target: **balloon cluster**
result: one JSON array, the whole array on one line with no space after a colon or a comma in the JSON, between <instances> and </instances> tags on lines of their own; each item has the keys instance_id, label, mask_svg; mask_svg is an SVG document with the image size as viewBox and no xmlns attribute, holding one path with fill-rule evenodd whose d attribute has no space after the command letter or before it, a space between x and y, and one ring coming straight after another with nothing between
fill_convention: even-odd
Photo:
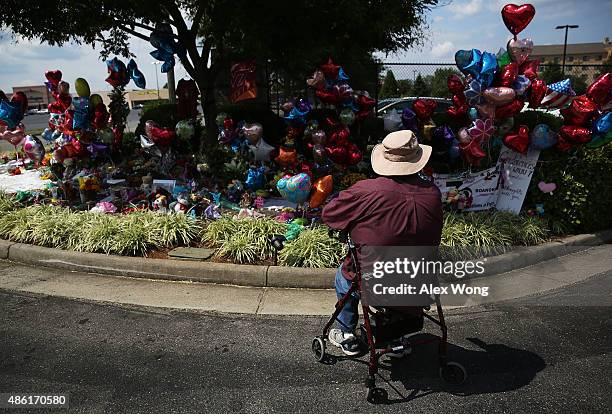
<instances>
[{"instance_id":1,"label":"balloon cluster","mask_svg":"<svg viewBox=\"0 0 612 414\"><path fill-rule=\"evenodd\" d=\"M161 67L161 72L166 73L175 66L174 54L178 54L180 58L184 57L186 52L184 48L179 42L175 41L171 26L167 23L159 23L152 32L149 39L150 43L155 49L155 50L149 54L156 60L164 62Z\"/></svg>"},{"instance_id":2,"label":"balloon cluster","mask_svg":"<svg viewBox=\"0 0 612 414\"><path fill-rule=\"evenodd\" d=\"M107 68L109 75L106 80L113 88L125 87L129 82L132 79L138 88L144 89L146 86L146 80L143 73L139 70L135 61L132 58L127 65L116 57L106 62Z\"/></svg>"},{"instance_id":3,"label":"balloon cluster","mask_svg":"<svg viewBox=\"0 0 612 414\"><path fill-rule=\"evenodd\" d=\"M525 154L530 148L540 150L555 147L564 152L576 145L590 143L595 136L596 141L589 146L600 146L610 141L610 103L612 99L612 73L602 74L589 88L585 95L579 96L572 90L570 78L548 85L538 77L539 61L529 59L534 45L530 38L518 39L518 34L525 29L535 14L535 8L529 4L520 5L508 4L501 11L503 21L513 36L506 45L506 50L502 49L496 54L476 49L456 51L455 62L463 77L453 74L447 78L448 90L453 94L452 105L447 111L448 116L458 125L463 125L452 138L452 131L444 126L435 130L431 136L435 154L445 154L452 158L459 152L469 165L477 165L486 154L482 147L494 136L501 135L503 144L512 150ZM531 132L525 124L514 127L514 116L523 110L527 102L530 108L560 109L565 125L556 133L544 124L538 124ZM425 100L416 100L413 105L413 110L405 110L401 118L404 128L416 130L420 128L426 139L429 134L416 122L424 120L431 109Z\"/></svg>"},{"instance_id":4,"label":"balloon cluster","mask_svg":"<svg viewBox=\"0 0 612 414\"><path fill-rule=\"evenodd\" d=\"M336 65L330 57L327 63L320 66L320 69L315 71L312 77L306 81L309 86L315 89L316 96L322 103L335 106L341 115L342 122L350 126L355 120L361 120L367 118L371 113L376 101L369 96L367 92L355 91L352 88L347 82L349 79L344 70L340 65Z\"/></svg>"},{"instance_id":5,"label":"balloon cluster","mask_svg":"<svg viewBox=\"0 0 612 414\"><path fill-rule=\"evenodd\" d=\"M47 87L55 99L48 107L50 116L48 127L42 132L42 138L46 141L54 143L54 159L60 163L69 158L88 156L97 157L109 154L109 145L114 137L112 130L108 127L109 113L99 94L91 94L88 82L82 78L76 78L75 83L76 97L71 97L69 84L62 80L62 72L58 70L45 72Z\"/></svg>"}]
</instances>

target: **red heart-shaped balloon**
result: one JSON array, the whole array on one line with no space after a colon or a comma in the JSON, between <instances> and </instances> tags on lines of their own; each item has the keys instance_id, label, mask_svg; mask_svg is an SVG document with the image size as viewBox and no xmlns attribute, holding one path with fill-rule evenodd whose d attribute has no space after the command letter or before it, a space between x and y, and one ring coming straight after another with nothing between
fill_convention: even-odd
<instances>
[{"instance_id":1,"label":"red heart-shaped balloon","mask_svg":"<svg viewBox=\"0 0 612 414\"><path fill-rule=\"evenodd\" d=\"M535 15L535 9L533 5L529 4L520 5L508 4L503 7L501 12L504 23L510 32L516 37L516 35L526 28Z\"/></svg>"},{"instance_id":2,"label":"red heart-shaped balloon","mask_svg":"<svg viewBox=\"0 0 612 414\"><path fill-rule=\"evenodd\" d=\"M612 73L608 72L601 75L591 84L587 90L586 96L594 102L601 107L612 101Z\"/></svg>"},{"instance_id":3,"label":"red heart-shaped balloon","mask_svg":"<svg viewBox=\"0 0 612 414\"><path fill-rule=\"evenodd\" d=\"M463 82L460 77L456 74L452 74L448 76L447 80L447 84L449 91L453 94L463 94L463 92L465 88L465 86Z\"/></svg>"},{"instance_id":4,"label":"red heart-shaped balloon","mask_svg":"<svg viewBox=\"0 0 612 414\"><path fill-rule=\"evenodd\" d=\"M535 79L531 84L531 89L530 87L531 92L529 98L529 108L536 108L539 106L547 92L547 86L544 80L539 79Z\"/></svg>"},{"instance_id":5,"label":"red heart-shaped balloon","mask_svg":"<svg viewBox=\"0 0 612 414\"><path fill-rule=\"evenodd\" d=\"M569 151L573 146L573 144L566 140L563 136L559 135L558 134L557 140L557 144L556 142L555 147L558 151L565 152Z\"/></svg>"},{"instance_id":6,"label":"red heart-shaped balloon","mask_svg":"<svg viewBox=\"0 0 612 414\"><path fill-rule=\"evenodd\" d=\"M585 95L581 95L574 99L569 107L561 110L560 112L564 119L565 125L581 126L585 125L594 115L597 110L597 105Z\"/></svg>"},{"instance_id":7,"label":"red heart-shaped balloon","mask_svg":"<svg viewBox=\"0 0 612 414\"><path fill-rule=\"evenodd\" d=\"M511 62L503 67L497 72L495 81L497 86L512 87L515 80L518 74L519 70L519 64L516 62Z\"/></svg>"},{"instance_id":8,"label":"red heart-shaped balloon","mask_svg":"<svg viewBox=\"0 0 612 414\"><path fill-rule=\"evenodd\" d=\"M470 107L466 104L462 104L464 105L456 106L454 105L448 108L446 112L449 116L453 117L457 121L467 116L467 113Z\"/></svg>"},{"instance_id":9,"label":"red heart-shaped balloon","mask_svg":"<svg viewBox=\"0 0 612 414\"><path fill-rule=\"evenodd\" d=\"M474 166L479 166L480 160L486 156L486 154L481 147L478 140L472 140L466 143L459 143L460 152L467 163Z\"/></svg>"},{"instance_id":10,"label":"red heart-shaped balloon","mask_svg":"<svg viewBox=\"0 0 612 414\"><path fill-rule=\"evenodd\" d=\"M72 102L72 98L70 94L59 94L57 98L56 102L58 102L63 109L63 111L67 110L70 106Z\"/></svg>"},{"instance_id":11,"label":"red heart-shaped balloon","mask_svg":"<svg viewBox=\"0 0 612 414\"><path fill-rule=\"evenodd\" d=\"M316 90L315 94L320 101L327 104L335 104L339 103L340 99L338 95L333 92L325 90Z\"/></svg>"},{"instance_id":12,"label":"red heart-shaped balloon","mask_svg":"<svg viewBox=\"0 0 612 414\"><path fill-rule=\"evenodd\" d=\"M523 101L519 100L520 99L516 99L511 102L507 104L500 106L496 107L495 114L495 119L500 119L510 117L515 115L521 111L524 105Z\"/></svg>"},{"instance_id":13,"label":"red heart-shaped balloon","mask_svg":"<svg viewBox=\"0 0 612 414\"><path fill-rule=\"evenodd\" d=\"M343 165L347 164L348 154L348 149L344 146L340 146L336 147L327 147L326 150L329 158L335 163Z\"/></svg>"},{"instance_id":14,"label":"red heart-shaped balloon","mask_svg":"<svg viewBox=\"0 0 612 414\"><path fill-rule=\"evenodd\" d=\"M162 128L155 126L151 126L149 129L150 133L148 134L150 139L156 144L161 147L169 147L175 137L175 132L168 128Z\"/></svg>"},{"instance_id":15,"label":"red heart-shaped balloon","mask_svg":"<svg viewBox=\"0 0 612 414\"><path fill-rule=\"evenodd\" d=\"M330 56L327 63L322 65L321 64L321 69L326 78L330 79L331 80L336 80L339 72L340 66L335 64L334 63Z\"/></svg>"},{"instance_id":16,"label":"red heart-shaped balloon","mask_svg":"<svg viewBox=\"0 0 612 414\"><path fill-rule=\"evenodd\" d=\"M520 65L519 73L527 77L532 83L538 76L539 66L540 62L537 58L533 60L528 60Z\"/></svg>"},{"instance_id":17,"label":"red heart-shaped balloon","mask_svg":"<svg viewBox=\"0 0 612 414\"><path fill-rule=\"evenodd\" d=\"M424 99L418 98L420 99L415 100L413 104L413 110L419 119L423 121L430 119L433 113L437 106L437 102L431 99Z\"/></svg>"},{"instance_id":18,"label":"red heart-shaped balloon","mask_svg":"<svg viewBox=\"0 0 612 414\"><path fill-rule=\"evenodd\" d=\"M45 78L52 84L56 86L58 85L62 78L62 72L59 70L55 70L51 71L46 71L45 74Z\"/></svg>"},{"instance_id":19,"label":"red heart-shaped balloon","mask_svg":"<svg viewBox=\"0 0 612 414\"><path fill-rule=\"evenodd\" d=\"M528 127L524 125L520 125L517 133L510 133L503 137L503 143L509 148L519 153L526 154L528 150L529 146L529 131Z\"/></svg>"},{"instance_id":20,"label":"red heart-shaped balloon","mask_svg":"<svg viewBox=\"0 0 612 414\"><path fill-rule=\"evenodd\" d=\"M347 161L346 159L348 165L354 165L358 164L361 160L362 158L362 154L356 144L352 143L348 146L347 159Z\"/></svg>"},{"instance_id":21,"label":"red heart-shaped balloon","mask_svg":"<svg viewBox=\"0 0 612 414\"><path fill-rule=\"evenodd\" d=\"M589 142L592 139L591 132L589 129L572 125L563 125L559 131L560 140L562 139L572 144L581 144Z\"/></svg>"},{"instance_id":22,"label":"red heart-shaped balloon","mask_svg":"<svg viewBox=\"0 0 612 414\"><path fill-rule=\"evenodd\" d=\"M358 95L357 99L357 103L361 111L369 110L369 109L373 108L376 103L376 100L372 98L365 95Z\"/></svg>"}]
</instances>

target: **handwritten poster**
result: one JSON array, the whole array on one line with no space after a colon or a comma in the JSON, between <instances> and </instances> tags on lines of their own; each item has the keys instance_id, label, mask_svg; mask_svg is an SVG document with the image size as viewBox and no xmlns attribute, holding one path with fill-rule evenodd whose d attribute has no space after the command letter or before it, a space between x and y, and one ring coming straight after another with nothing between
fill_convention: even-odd
<instances>
[{"instance_id":1,"label":"handwritten poster","mask_svg":"<svg viewBox=\"0 0 612 414\"><path fill-rule=\"evenodd\" d=\"M535 168L540 154L540 150L531 150L525 155L516 152L504 147L500 153L497 165L500 170L500 189L499 196L497 200L496 209L503 211L509 211L516 214L520 212L524 200Z\"/></svg>"}]
</instances>

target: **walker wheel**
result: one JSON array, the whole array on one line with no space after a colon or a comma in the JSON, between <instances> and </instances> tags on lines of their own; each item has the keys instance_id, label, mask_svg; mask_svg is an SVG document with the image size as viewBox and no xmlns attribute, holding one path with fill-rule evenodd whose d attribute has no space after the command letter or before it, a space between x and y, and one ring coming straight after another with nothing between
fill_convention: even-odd
<instances>
[{"instance_id":1,"label":"walker wheel","mask_svg":"<svg viewBox=\"0 0 612 414\"><path fill-rule=\"evenodd\" d=\"M325 342L321 336L318 336L313 339L312 344L312 350L316 360L319 362L323 362L325 358L326 354L326 349Z\"/></svg>"},{"instance_id":2,"label":"walker wheel","mask_svg":"<svg viewBox=\"0 0 612 414\"><path fill-rule=\"evenodd\" d=\"M460 364L456 362L450 362L443 366L439 370L439 374L442 380L452 385L460 385L464 383L467 378L467 373L464 367Z\"/></svg>"},{"instance_id":3,"label":"walker wheel","mask_svg":"<svg viewBox=\"0 0 612 414\"><path fill-rule=\"evenodd\" d=\"M367 394L367 401L373 404L380 404L386 402L388 399L388 394L386 390L383 388L375 387L373 388L369 388Z\"/></svg>"}]
</instances>

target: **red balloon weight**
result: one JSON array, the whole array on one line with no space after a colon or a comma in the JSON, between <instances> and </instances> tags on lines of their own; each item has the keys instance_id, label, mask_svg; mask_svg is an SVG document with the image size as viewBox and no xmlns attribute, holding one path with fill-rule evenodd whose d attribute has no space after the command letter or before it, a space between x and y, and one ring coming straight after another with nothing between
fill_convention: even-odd
<instances>
[{"instance_id":1,"label":"red balloon weight","mask_svg":"<svg viewBox=\"0 0 612 414\"><path fill-rule=\"evenodd\" d=\"M524 105L524 102L516 98L515 100L505 105L500 106L496 107L495 114L495 118L498 119L510 117L515 115L521 111Z\"/></svg>"},{"instance_id":2,"label":"red balloon weight","mask_svg":"<svg viewBox=\"0 0 612 414\"><path fill-rule=\"evenodd\" d=\"M581 144L589 142L592 139L591 132L589 129L572 125L564 125L559 131L559 138L572 144Z\"/></svg>"},{"instance_id":3,"label":"red balloon weight","mask_svg":"<svg viewBox=\"0 0 612 414\"><path fill-rule=\"evenodd\" d=\"M524 125L520 125L519 128L518 133L510 133L503 137L503 143L509 148L519 153L526 154L528 150L529 146L529 131L528 127Z\"/></svg>"},{"instance_id":4,"label":"red balloon weight","mask_svg":"<svg viewBox=\"0 0 612 414\"><path fill-rule=\"evenodd\" d=\"M528 60L524 62L524 63L520 65L519 73L527 77L532 82L538 77L538 73L540 61L537 59L532 60Z\"/></svg>"},{"instance_id":5,"label":"red balloon weight","mask_svg":"<svg viewBox=\"0 0 612 414\"><path fill-rule=\"evenodd\" d=\"M529 4L520 5L508 4L503 7L501 12L504 23L510 32L515 36L523 30L528 25L535 15L535 9L533 5Z\"/></svg>"},{"instance_id":6,"label":"red balloon weight","mask_svg":"<svg viewBox=\"0 0 612 414\"><path fill-rule=\"evenodd\" d=\"M531 92L529 98L529 108L536 108L539 106L547 92L547 86L544 80L536 79L531 84L530 88Z\"/></svg>"},{"instance_id":7,"label":"red balloon weight","mask_svg":"<svg viewBox=\"0 0 612 414\"><path fill-rule=\"evenodd\" d=\"M417 116L421 121L425 121L431 118L432 115L437 106L437 102L431 99L424 99L420 98L415 100L413 104L413 110Z\"/></svg>"},{"instance_id":8,"label":"red balloon weight","mask_svg":"<svg viewBox=\"0 0 612 414\"><path fill-rule=\"evenodd\" d=\"M582 126L586 124L595 114L598 106L585 95L581 95L574 99L569 107L561 110L560 112L564 119L564 123L567 125Z\"/></svg>"},{"instance_id":9,"label":"red balloon weight","mask_svg":"<svg viewBox=\"0 0 612 414\"><path fill-rule=\"evenodd\" d=\"M586 96L594 102L601 107L612 101L612 73L608 72L601 75L588 87L587 91Z\"/></svg>"},{"instance_id":10,"label":"red balloon weight","mask_svg":"<svg viewBox=\"0 0 612 414\"><path fill-rule=\"evenodd\" d=\"M450 92L454 94L463 94L463 92L465 88L465 86L461 78L456 74L452 74L448 76L447 81L447 85Z\"/></svg>"},{"instance_id":11,"label":"red balloon weight","mask_svg":"<svg viewBox=\"0 0 612 414\"><path fill-rule=\"evenodd\" d=\"M515 80L518 74L519 66L517 62L511 62L499 70L496 75L496 85L501 86L508 87L512 87Z\"/></svg>"}]
</instances>

